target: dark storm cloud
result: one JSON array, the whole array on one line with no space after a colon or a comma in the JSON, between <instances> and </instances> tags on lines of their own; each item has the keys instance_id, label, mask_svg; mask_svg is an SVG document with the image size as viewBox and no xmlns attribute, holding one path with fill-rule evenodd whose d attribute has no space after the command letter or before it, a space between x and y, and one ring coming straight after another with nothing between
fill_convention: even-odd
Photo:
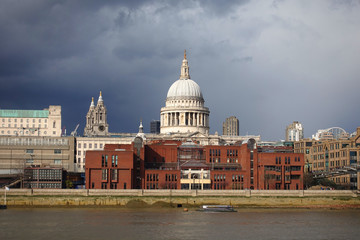
<instances>
[{"instance_id":1,"label":"dark storm cloud","mask_svg":"<svg viewBox=\"0 0 360 240\"><path fill-rule=\"evenodd\" d=\"M108 110L110 131L121 132L136 132L140 117L144 120L145 131L152 119L159 119L160 108L164 106L167 91L171 84L178 79L183 50L187 48L191 76L201 87L206 103L211 111L211 132L221 132L222 121L232 114L240 119L240 134L260 134L266 139L283 139L285 126L297 119L304 124L307 137L319 129L342 123L341 127L349 131L357 126L360 113L352 107L357 100L358 79L359 45L355 39L359 39L359 1L311 1L307 2L275 1L132 1L71 1L19 1L6 0L0 2L0 108L40 109L52 104L62 104L63 122L69 132L79 123L84 128L84 121L92 96L96 101L101 89ZM342 109L338 115L332 108Z\"/></svg>"},{"instance_id":2,"label":"dark storm cloud","mask_svg":"<svg viewBox=\"0 0 360 240\"><path fill-rule=\"evenodd\" d=\"M248 3L251 1L249 0L242 0L222 1L213 0L207 1L202 1L200 0L199 2L201 6L213 13L214 13L217 15L225 15L229 13L229 12L233 12L239 5L243 5Z\"/></svg>"},{"instance_id":3,"label":"dark storm cloud","mask_svg":"<svg viewBox=\"0 0 360 240\"><path fill-rule=\"evenodd\" d=\"M27 1L20 3L13 1L2 1L0 13L0 29L2 37L0 39L0 60L1 74L16 74L34 68L40 67L43 62L54 59L60 59L87 54L91 49L90 42L95 38L108 30L109 26L106 26L101 20L98 14L102 8L110 8L115 6L127 8L129 12L142 5L145 1L85 1L69 1Z\"/></svg>"},{"instance_id":4,"label":"dark storm cloud","mask_svg":"<svg viewBox=\"0 0 360 240\"><path fill-rule=\"evenodd\" d=\"M34 70L34 68L40 67L43 62L53 59L60 59L76 55L86 50L83 44L83 41L93 36L87 31L79 31L76 21L77 16L68 11L61 5L48 1L43 3L29 2L16 8L12 6L6 1L7 5L1 7L0 22L0 30L2 33L0 40L0 46L1 56L0 54L1 75L8 74L21 74L27 70Z\"/></svg>"}]
</instances>

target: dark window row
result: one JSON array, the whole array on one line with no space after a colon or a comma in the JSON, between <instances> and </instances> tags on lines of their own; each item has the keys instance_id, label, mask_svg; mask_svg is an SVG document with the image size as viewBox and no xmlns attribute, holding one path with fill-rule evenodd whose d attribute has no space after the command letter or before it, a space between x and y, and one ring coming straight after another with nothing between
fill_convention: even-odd
<instances>
[{"instance_id":1,"label":"dark window row","mask_svg":"<svg viewBox=\"0 0 360 240\"><path fill-rule=\"evenodd\" d=\"M147 179L146 177L147 181L159 181L159 175L157 174L147 174Z\"/></svg>"}]
</instances>

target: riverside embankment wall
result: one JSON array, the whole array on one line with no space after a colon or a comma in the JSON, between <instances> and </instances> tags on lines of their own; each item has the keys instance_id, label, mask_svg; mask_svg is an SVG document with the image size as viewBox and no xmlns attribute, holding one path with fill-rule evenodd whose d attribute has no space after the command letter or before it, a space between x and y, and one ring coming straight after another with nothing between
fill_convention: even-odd
<instances>
[{"instance_id":1,"label":"riverside embankment wall","mask_svg":"<svg viewBox=\"0 0 360 240\"><path fill-rule=\"evenodd\" d=\"M344 190L340 191L334 190L122 190L66 189L12 189L6 192L7 196L7 203L9 207L56 207L61 206L78 207L85 206L89 207L93 206L142 207L175 207L173 206L193 207L205 204L230 204L239 207L319 207L341 208L343 207L352 208L360 208L360 197L358 192Z\"/></svg>"}]
</instances>

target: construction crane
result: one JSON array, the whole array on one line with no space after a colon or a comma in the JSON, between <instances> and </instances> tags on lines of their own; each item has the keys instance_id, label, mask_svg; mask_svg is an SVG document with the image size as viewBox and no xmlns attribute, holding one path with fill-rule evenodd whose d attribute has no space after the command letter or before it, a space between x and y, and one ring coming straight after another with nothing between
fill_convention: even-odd
<instances>
[{"instance_id":1,"label":"construction crane","mask_svg":"<svg viewBox=\"0 0 360 240\"><path fill-rule=\"evenodd\" d=\"M72 131L70 135L72 136L76 136L77 134L77 130L79 126L79 125L78 123L74 131Z\"/></svg>"}]
</instances>

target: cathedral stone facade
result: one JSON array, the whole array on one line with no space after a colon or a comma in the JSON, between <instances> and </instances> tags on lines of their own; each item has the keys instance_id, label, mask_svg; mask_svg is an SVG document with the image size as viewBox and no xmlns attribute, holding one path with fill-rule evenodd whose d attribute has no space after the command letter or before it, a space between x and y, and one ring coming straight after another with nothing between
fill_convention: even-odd
<instances>
[{"instance_id":1,"label":"cathedral stone facade","mask_svg":"<svg viewBox=\"0 0 360 240\"><path fill-rule=\"evenodd\" d=\"M166 134L175 133L183 133L198 132L204 134L209 134L209 116L210 112L208 108L204 106L204 99L199 86L196 82L190 79L188 62L186 58L186 51L184 54L184 59L182 62L180 78L172 84L167 93L166 103L165 107L161 108L160 133Z\"/></svg>"},{"instance_id":2,"label":"cathedral stone facade","mask_svg":"<svg viewBox=\"0 0 360 240\"><path fill-rule=\"evenodd\" d=\"M102 95L101 91L98 100L97 105L95 106L93 97L92 100L89 110L86 117L86 126L84 130L84 136L107 136L108 134L107 112L102 96Z\"/></svg>"}]
</instances>

